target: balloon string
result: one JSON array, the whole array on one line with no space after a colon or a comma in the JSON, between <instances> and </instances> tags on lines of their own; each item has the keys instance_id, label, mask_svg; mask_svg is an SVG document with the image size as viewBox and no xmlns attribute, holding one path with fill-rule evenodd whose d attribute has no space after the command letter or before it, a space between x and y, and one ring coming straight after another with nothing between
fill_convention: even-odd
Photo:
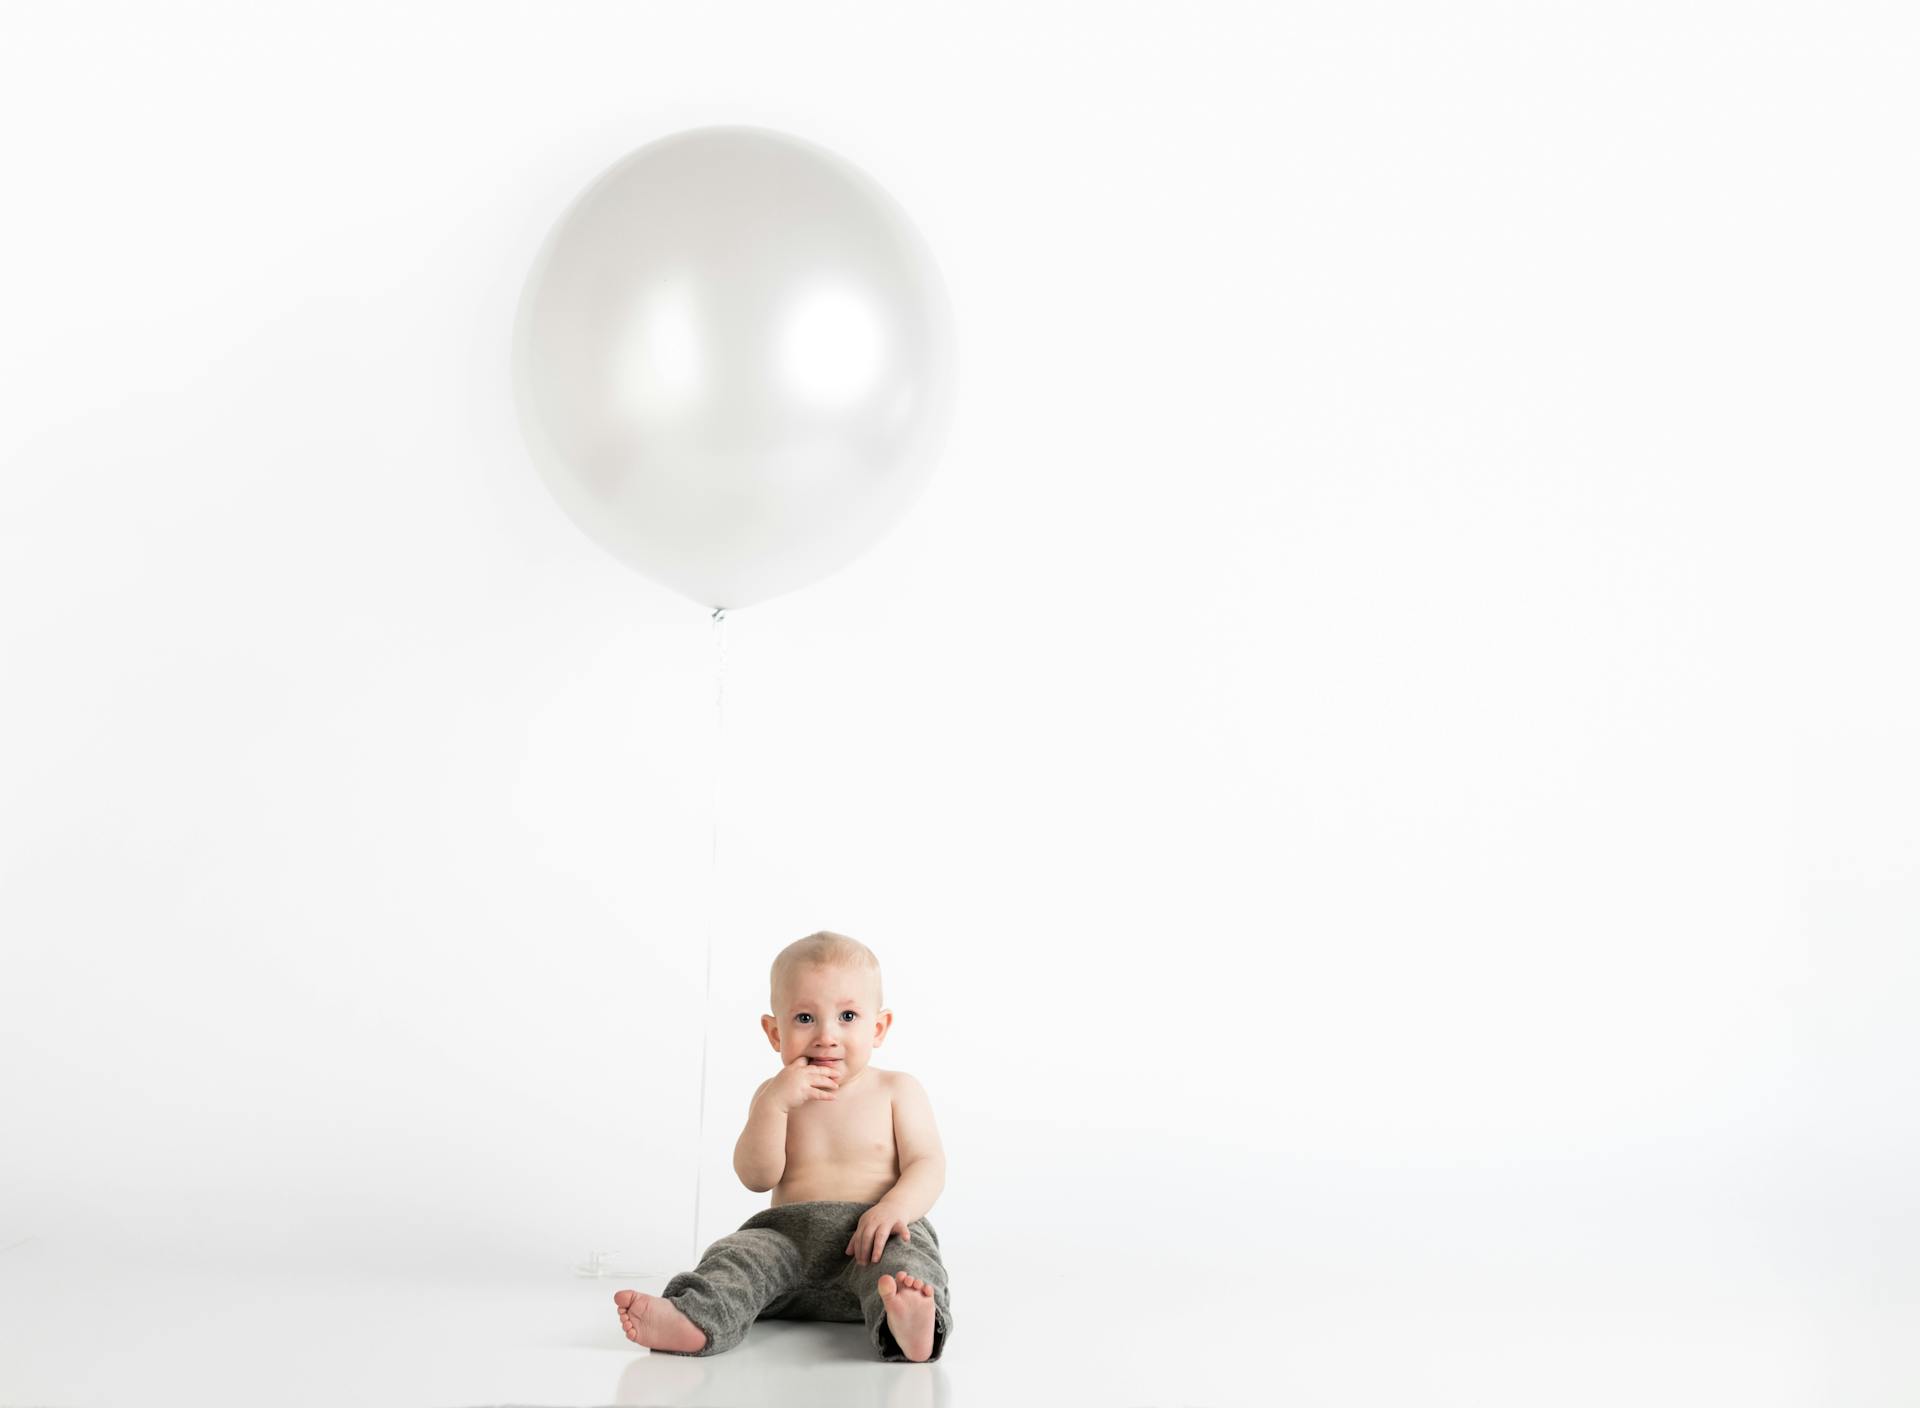
<instances>
[{"instance_id":1,"label":"balloon string","mask_svg":"<svg viewBox=\"0 0 1920 1408\"><path fill-rule=\"evenodd\" d=\"M706 974L702 1008L703 1016L702 1052L696 1149L692 1256L689 1266L698 1262L701 1249L699 1232L702 1162L704 1151L704 1120L706 1100L712 965L715 918L719 898L718 867L718 848L720 827L721 775L724 733L724 692L725 670L724 608L716 608L712 614L713 634L716 648L715 739L713 766L712 836L710 854L710 897L706 944Z\"/></svg>"},{"instance_id":2,"label":"balloon string","mask_svg":"<svg viewBox=\"0 0 1920 1408\"><path fill-rule=\"evenodd\" d=\"M722 744L724 737L724 681L725 677L724 608L712 612L716 650L715 741L713 769L712 839L710 853L710 896L706 943L706 972L702 1008L702 1046L696 1140L692 1254L687 1266L697 1265L702 1248L699 1235L702 1167L709 1041L713 938L719 893L718 849L720 822ZM576 1274L593 1277L614 1276L649 1277L663 1282L672 1279L672 1271L647 1271L617 1268L606 1264L606 1259L618 1253L598 1251L591 1253L588 1263L575 1265Z\"/></svg>"}]
</instances>

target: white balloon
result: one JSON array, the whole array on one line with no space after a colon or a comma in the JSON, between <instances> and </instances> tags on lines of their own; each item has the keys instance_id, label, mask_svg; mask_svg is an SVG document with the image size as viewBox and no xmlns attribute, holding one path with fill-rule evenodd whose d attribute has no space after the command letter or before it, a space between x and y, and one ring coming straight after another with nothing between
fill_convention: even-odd
<instances>
[{"instance_id":1,"label":"white balloon","mask_svg":"<svg viewBox=\"0 0 1920 1408\"><path fill-rule=\"evenodd\" d=\"M520 423L534 461L563 508L595 540L633 567L705 605L735 609L810 584L847 564L887 532L923 492L951 420L952 310L932 253L897 202L869 175L823 147L770 129L731 126L686 130L639 148L608 169L573 202L546 239L524 287L514 330L514 388Z\"/></svg>"}]
</instances>

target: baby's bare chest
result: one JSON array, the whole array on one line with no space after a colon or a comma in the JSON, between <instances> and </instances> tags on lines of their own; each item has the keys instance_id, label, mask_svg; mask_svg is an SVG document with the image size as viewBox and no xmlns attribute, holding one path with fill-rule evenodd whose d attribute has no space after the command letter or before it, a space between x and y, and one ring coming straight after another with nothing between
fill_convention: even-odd
<instances>
[{"instance_id":1,"label":"baby's bare chest","mask_svg":"<svg viewBox=\"0 0 1920 1408\"><path fill-rule=\"evenodd\" d=\"M846 1164L891 1170L895 1168L896 1148L892 1119L892 1102L888 1091L878 1088L839 1100L812 1102L791 1113L788 1123L787 1154L790 1169L797 1164L807 1166Z\"/></svg>"}]
</instances>

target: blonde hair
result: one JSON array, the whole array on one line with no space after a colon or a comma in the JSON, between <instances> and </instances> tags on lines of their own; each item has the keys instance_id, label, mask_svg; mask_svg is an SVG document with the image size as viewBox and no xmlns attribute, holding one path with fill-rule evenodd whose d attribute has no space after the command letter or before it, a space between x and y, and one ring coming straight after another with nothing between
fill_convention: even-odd
<instances>
[{"instance_id":1,"label":"blonde hair","mask_svg":"<svg viewBox=\"0 0 1920 1408\"><path fill-rule=\"evenodd\" d=\"M787 983L798 970L806 968L846 967L871 976L876 1011L884 1007L879 959L864 944L845 935L830 931L819 931L787 946L774 959L770 973L770 1000L776 1015L780 1010L780 994Z\"/></svg>"}]
</instances>

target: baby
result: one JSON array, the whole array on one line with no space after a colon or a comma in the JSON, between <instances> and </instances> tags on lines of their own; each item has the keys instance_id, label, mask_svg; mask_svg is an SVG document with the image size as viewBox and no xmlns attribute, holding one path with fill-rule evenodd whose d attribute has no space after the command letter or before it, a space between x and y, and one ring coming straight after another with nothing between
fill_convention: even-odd
<instances>
[{"instance_id":1,"label":"baby","mask_svg":"<svg viewBox=\"0 0 1920 1408\"><path fill-rule=\"evenodd\" d=\"M621 1289L614 1297L627 1338L656 1351L700 1357L735 1348L756 1318L864 1321L870 1341L885 1361L922 1362L939 1358L951 1329L948 1283L936 1233L924 1216L945 1185L945 1157L926 1092L914 1076L869 1065L894 1016L883 1007L879 963L865 944L826 930L789 945L775 958L771 973L772 1007L760 1022L783 1067L757 1089L734 1155L734 1168L748 1190L773 1193L770 1206L706 1249L697 1268L674 1276L658 1297Z\"/></svg>"}]
</instances>

